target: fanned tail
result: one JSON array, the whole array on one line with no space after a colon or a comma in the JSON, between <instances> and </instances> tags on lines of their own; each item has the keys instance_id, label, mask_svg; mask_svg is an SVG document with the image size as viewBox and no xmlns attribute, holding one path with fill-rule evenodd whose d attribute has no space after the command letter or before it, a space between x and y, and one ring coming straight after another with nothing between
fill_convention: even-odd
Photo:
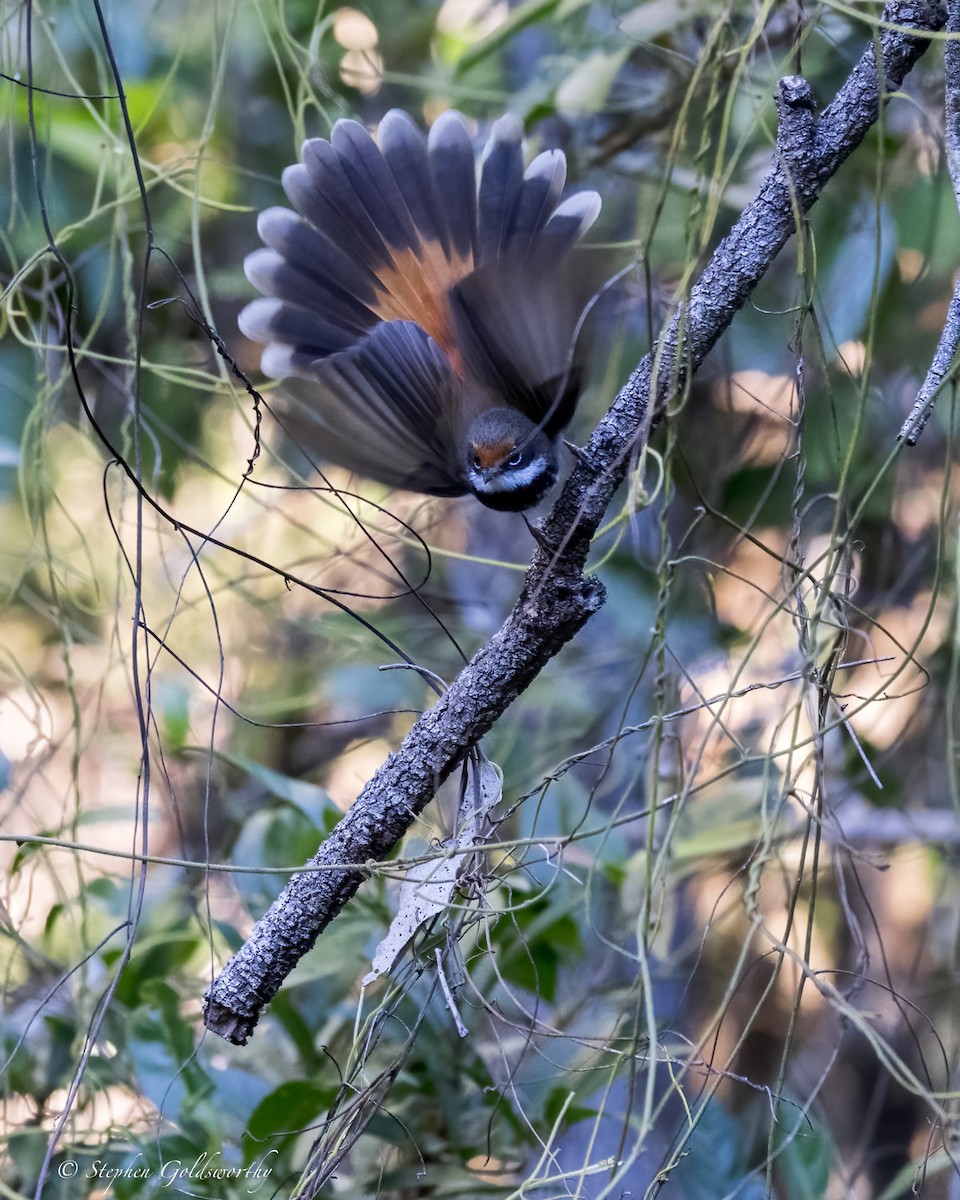
<instances>
[{"instance_id":1,"label":"fanned tail","mask_svg":"<svg viewBox=\"0 0 960 1200\"><path fill-rule=\"evenodd\" d=\"M570 252L596 217L600 201L595 192L581 192L562 200L567 165L560 150L541 154L524 170L520 121L509 115L494 123L477 178L473 145L461 114L444 113L426 139L407 114L395 109L381 121L378 143L357 121L338 120L329 138L304 142L301 162L284 171L282 184L294 210L271 207L257 223L264 247L246 258L246 274L262 295L240 313L241 331L265 345L261 368L273 378L303 381L295 389L299 411L315 408L316 452L390 484L441 494L466 490L458 436L465 406L508 404L520 409L552 435L569 420L580 384L572 341L584 298L579 273L570 268Z\"/></svg>"}]
</instances>

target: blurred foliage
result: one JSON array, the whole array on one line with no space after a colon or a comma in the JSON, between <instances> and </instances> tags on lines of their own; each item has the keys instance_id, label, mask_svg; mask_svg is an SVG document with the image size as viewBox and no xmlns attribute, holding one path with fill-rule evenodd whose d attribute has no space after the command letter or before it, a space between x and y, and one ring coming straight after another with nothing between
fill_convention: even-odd
<instances>
[{"instance_id":1,"label":"blurred foliage","mask_svg":"<svg viewBox=\"0 0 960 1200\"><path fill-rule=\"evenodd\" d=\"M0 231L0 505L2 509L0 776L6 885L2 898L3 1194L76 1197L316 1195L397 1197L620 1196L812 1198L955 1194L957 1050L956 515L952 382L915 451L894 440L930 360L960 261L960 221L942 159L942 53L930 51L660 428L595 546L608 604L484 741L505 782L488 852L446 913L421 931L390 977L362 984L397 905L398 881L456 825L456 779L299 966L244 1049L202 1035L203 989L434 694L392 647L444 679L497 627L515 598L531 542L520 520L331 476L364 499L330 494L231 369L257 378L258 352L236 330L258 209L283 201L278 179L303 140L348 114L372 124L397 104L427 124L452 104L482 128L507 107L523 117L532 146L562 146L573 178L605 197L596 241L610 270L637 265L596 307L595 372L573 435L583 439L761 180L773 154L776 78L802 70L825 106L875 33L880 4L587 3L582 0L371 0L359 9L290 2L110 4L0 0Z\"/></svg>"}]
</instances>

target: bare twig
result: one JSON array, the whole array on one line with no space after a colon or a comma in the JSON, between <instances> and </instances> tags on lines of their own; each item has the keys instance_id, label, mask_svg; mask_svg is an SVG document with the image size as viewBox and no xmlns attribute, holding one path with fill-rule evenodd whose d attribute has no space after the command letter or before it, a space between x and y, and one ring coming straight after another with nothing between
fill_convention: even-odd
<instances>
[{"instance_id":1,"label":"bare twig","mask_svg":"<svg viewBox=\"0 0 960 1200\"><path fill-rule=\"evenodd\" d=\"M386 857L443 781L514 700L604 602L602 583L583 573L592 537L636 453L646 443L654 413L683 389L822 192L824 186L878 118L881 108L929 44L928 34L942 28L946 14L939 0L911 0L886 4L877 36L818 121L810 86L798 75L781 81L776 95L780 119L775 160L756 196L719 247L651 353L639 365L597 427L542 528L542 538L516 606L502 627L465 667L434 706L419 718L397 751L389 756L312 860L335 869L295 875L206 994L205 1019L208 1028L239 1045L248 1039L262 1011L302 955L354 894L367 873L365 863Z\"/></svg>"}]
</instances>

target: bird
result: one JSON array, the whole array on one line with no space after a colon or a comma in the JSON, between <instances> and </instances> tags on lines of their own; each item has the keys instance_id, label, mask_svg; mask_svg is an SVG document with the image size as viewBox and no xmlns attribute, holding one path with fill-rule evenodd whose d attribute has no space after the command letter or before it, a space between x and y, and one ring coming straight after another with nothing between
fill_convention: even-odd
<instances>
[{"instance_id":1,"label":"bird","mask_svg":"<svg viewBox=\"0 0 960 1200\"><path fill-rule=\"evenodd\" d=\"M409 114L394 108L381 119L375 137L357 120L338 119L327 138L307 139L299 162L282 172L282 185L293 209L273 206L260 214L256 228L264 245L245 258L245 275L260 293L238 316L242 334L263 345L261 370L278 381L286 418L307 453L393 488L449 498L471 494L494 511L521 512L539 504L558 480L560 434L572 418L582 386L583 355L579 329L592 288L575 248L600 213L600 196L590 189L564 194L567 161L559 149L546 150L524 167L523 126L513 113L494 121L479 166L465 117L451 109L437 118L426 137Z\"/></svg>"}]
</instances>

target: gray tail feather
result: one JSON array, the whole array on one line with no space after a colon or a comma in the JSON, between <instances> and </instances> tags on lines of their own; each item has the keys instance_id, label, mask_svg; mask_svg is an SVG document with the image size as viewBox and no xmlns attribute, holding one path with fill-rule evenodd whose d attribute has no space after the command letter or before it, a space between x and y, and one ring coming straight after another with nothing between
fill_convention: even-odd
<instances>
[{"instance_id":1,"label":"gray tail feather","mask_svg":"<svg viewBox=\"0 0 960 1200\"><path fill-rule=\"evenodd\" d=\"M349 256L364 263L374 270L389 260L383 237L358 199L352 182L345 173L339 156L330 143L320 139L312 139L305 142L301 150L303 162L285 169L282 179L284 189L295 209Z\"/></svg>"},{"instance_id":2,"label":"gray tail feather","mask_svg":"<svg viewBox=\"0 0 960 1200\"><path fill-rule=\"evenodd\" d=\"M270 249L262 249L252 253L245 261L245 271L249 280L266 296L281 299L285 304L316 314L324 313L325 318L345 331L360 336L375 320L374 314L354 296L331 283L329 279L301 270L296 259L290 260Z\"/></svg>"},{"instance_id":3,"label":"gray tail feather","mask_svg":"<svg viewBox=\"0 0 960 1200\"><path fill-rule=\"evenodd\" d=\"M274 207L262 212L258 220L258 231L264 243L289 263L338 294L347 294L355 298L362 306L367 307L373 303L377 288L377 278L368 264L360 257L351 255L289 209Z\"/></svg>"},{"instance_id":4,"label":"gray tail feather","mask_svg":"<svg viewBox=\"0 0 960 1200\"><path fill-rule=\"evenodd\" d=\"M275 343L292 348L307 360L321 358L346 348L356 341L358 335L311 311L274 298L266 298L254 301L245 307L238 319L242 332L253 340L268 344Z\"/></svg>"},{"instance_id":5,"label":"gray tail feather","mask_svg":"<svg viewBox=\"0 0 960 1200\"><path fill-rule=\"evenodd\" d=\"M478 219L479 263L485 264L496 260L508 247L523 183L522 126L515 116L508 114L494 123L489 141L483 155L479 188Z\"/></svg>"},{"instance_id":6,"label":"gray tail feather","mask_svg":"<svg viewBox=\"0 0 960 1200\"><path fill-rule=\"evenodd\" d=\"M477 192L474 148L461 114L451 111L442 115L431 128L428 140L428 149L432 192L447 229L451 253L472 260L476 252L477 238Z\"/></svg>"},{"instance_id":7,"label":"gray tail feather","mask_svg":"<svg viewBox=\"0 0 960 1200\"><path fill-rule=\"evenodd\" d=\"M570 195L554 209L540 231L531 251L548 266L569 253L592 225L599 214L601 202L598 194L593 191L582 191Z\"/></svg>"},{"instance_id":8,"label":"gray tail feather","mask_svg":"<svg viewBox=\"0 0 960 1200\"><path fill-rule=\"evenodd\" d=\"M434 185L426 142L406 112L395 109L387 113L378 127L378 140L380 151L396 185L403 204L419 237L428 242L439 242L448 254L450 244L444 212ZM472 171L472 147L470 153L470 166Z\"/></svg>"},{"instance_id":9,"label":"gray tail feather","mask_svg":"<svg viewBox=\"0 0 960 1200\"><path fill-rule=\"evenodd\" d=\"M419 239L398 185L381 151L363 126L353 120L338 120L334 126L331 135L331 143L339 159L344 174L352 186L356 200L368 217L371 225L389 246L398 250L417 248Z\"/></svg>"},{"instance_id":10,"label":"gray tail feather","mask_svg":"<svg viewBox=\"0 0 960 1200\"><path fill-rule=\"evenodd\" d=\"M543 153L533 160L525 172L510 228L510 244L513 249L529 247L541 232L560 201L566 176L566 159L560 150L551 150Z\"/></svg>"}]
</instances>

